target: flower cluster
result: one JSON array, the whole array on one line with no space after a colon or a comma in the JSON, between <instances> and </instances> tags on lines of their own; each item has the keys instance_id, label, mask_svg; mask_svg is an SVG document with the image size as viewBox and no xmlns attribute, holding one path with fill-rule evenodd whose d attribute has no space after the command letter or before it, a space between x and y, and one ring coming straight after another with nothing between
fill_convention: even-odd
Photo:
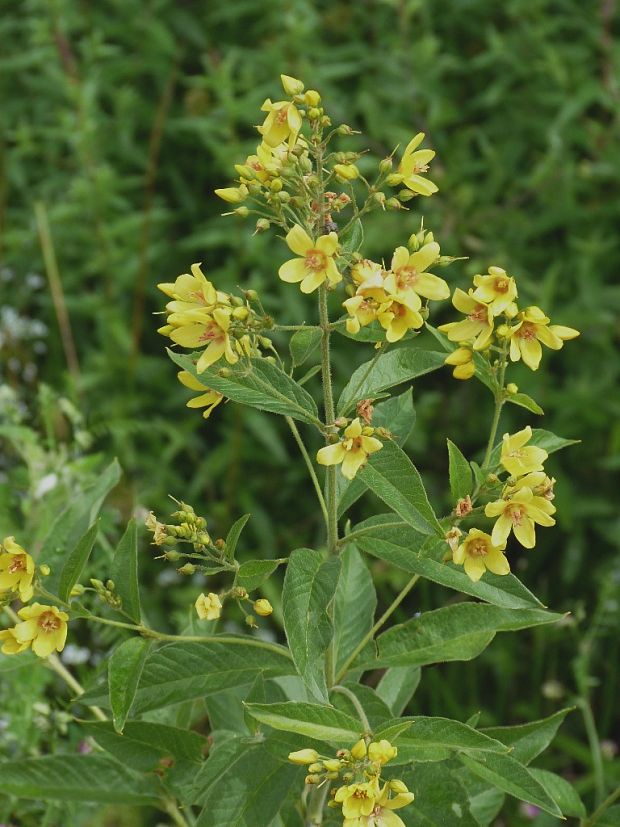
<instances>
[{"instance_id":1,"label":"flower cluster","mask_svg":"<svg viewBox=\"0 0 620 827\"><path fill-rule=\"evenodd\" d=\"M529 426L514 434L504 434L501 447L500 464L508 475L503 482L495 475L496 484L501 484L500 498L486 503L483 511L487 517L496 519L490 535L474 527L464 537L458 528L454 527L446 538L451 548L453 562L464 567L465 572L474 581L478 581L487 570L500 575L508 574L511 568L505 555L508 538L512 532L518 542L527 549L533 548L536 542L535 525L547 527L554 525L555 508L553 504L555 480L545 474L543 464L548 456L547 451L538 446L528 444L532 438L532 430ZM468 496L469 508L462 508L463 500L457 504L456 517L462 517L471 512L471 502Z\"/></svg>"},{"instance_id":2,"label":"flower cluster","mask_svg":"<svg viewBox=\"0 0 620 827\"><path fill-rule=\"evenodd\" d=\"M339 750L334 757L323 757L315 749L303 749L289 754L289 760L294 764L308 766L306 784L313 785L342 781L343 785L331 790L330 807L342 809L343 827L404 827L404 822L393 811L408 805L414 800L414 796L402 781L395 779L381 783L381 773L383 766L397 756L397 749L388 740L372 741L361 739L349 750Z\"/></svg>"},{"instance_id":3,"label":"flower cluster","mask_svg":"<svg viewBox=\"0 0 620 827\"><path fill-rule=\"evenodd\" d=\"M557 350L561 349L565 340L574 339L580 332L570 327L550 324L550 320L539 307L531 306L519 311L517 303L518 293L515 279L500 267L490 266L487 274L474 276L474 286L467 293L457 287L452 298L453 306L466 317L462 320L441 325L438 330L445 333L450 341L459 343L459 347L446 358L446 364L454 366L453 376L458 379L469 379L476 373L473 361L474 352L488 352L496 342L509 350L510 359L515 362L521 359L533 370L538 370L542 356L541 342L552 349ZM503 317L502 323L496 326L497 317Z\"/></svg>"},{"instance_id":4,"label":"flower cluster","mask_svg":"<svg viewBox=\"0 0 620 827\"><path fill-rule=\"evenodd\" d=\"M40 658L48 657L54 650L62 651L66 640L68 615L54 606L35 603L24 606L18 611L19 622L10 628L0 631L1 651L5 654L18 654L30 648ZM14 594L24 603L30 601L34 594L35 565L32 557L16 542L14 537L6 537L0 545L0 599L11 599ZM49 569L42 567L40 574L49 573Z\"/></svg>"}]
</instances>

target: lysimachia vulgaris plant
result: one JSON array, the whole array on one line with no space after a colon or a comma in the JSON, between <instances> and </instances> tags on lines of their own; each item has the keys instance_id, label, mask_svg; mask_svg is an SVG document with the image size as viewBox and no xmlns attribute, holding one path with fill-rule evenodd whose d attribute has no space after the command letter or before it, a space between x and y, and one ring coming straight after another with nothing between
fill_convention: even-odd
<instances>
[{"instance_id":1,"label":"lysimachia vulgaris plant","mask_svg":"<svg viewBox=\"0 0 620 827\"><path fill-rule=\"evenodd\" d=\"M179 636L156 631L142 615L137 575L137 528L132 521L111 560L109 579L78 583L98 531L93 516L119 473L112 465L82 510L72 503L35 562L13 537L4 539L0 554L0 584L7 606L16 599L23 604L1 635L5 655L44 657L61 674L66 671L54 653L63 649L67 630L82 619L111 626L127 636L112 653L107 668L85 693L69 675L68 681L86 709L81 724L97 751L70 759L72 772L105 798L159 806L179 825L400 827L404 825L490 825L509 794L556 817L581 814L581 802L563 778L529 765L551 740L568 710L517 726L481 730L476 723L423 715L413 697L425 665L472 660L500 633L557 622L562 616L547 610L510 570L514 552L536 546L536 532L554 525L554 480L545 469L549 454L571 443L541 429L500 430L501 413L507 402L540 415L540 406L508 380L513 362L539 370L545 347L556 351L579 332L552 322L540 307L520 305L518 278L494 263L464 291L446 275L455 258L442 254L439 240L423 226L411 227L411 208L438 192L431 167L434 155L421 133L380 161L345 145L356 133L347 125L333 124L319 93L295 78L282 75L283 99L264 101L255 152L235 165L236 179L215 193L231 207L225 214L253 220L257 233L273 232L281 289L307 295L305 317L296 324L279 324L253 289L230 293L210 281L207 263L188 263L187 272L158 286L167 299L159 332L168 338L179 381L193 392L187 406L218 417L221 403L246 405L285 419L324 523L324 543L317 548L298 548L279 559L251 559L241 534L250 515L240 516L223 538L212 535L207 519L181 501L170 517L150 513L145 522L158 556L197 583L190 626ZM467 459L452 440L447 442L451 511L439 515L429 500L419 471L403 448L415 419L410 382L447 364L458 380L478 379L491 394L490 431L478 459ZM363 226L369 212L403 211L404 241L377 261L365 258ZM390 618L419 581L424 578L449 590L446 605L391 626ZM10 794L25 794L38 773L63 786L63 762L3 764L3 783ZM409 579L378 618L372 560L400 569ZM341 344L369 355L349 376L333 373L331 352ZM369 490L385 509L352 526L347 511ZM283 586L275 613L263 590L269 577ZM208 722L208 741L194 729L195 721ZM428 320L440 312L448 321L435 327Z\"/></svg>"}]
</instances>

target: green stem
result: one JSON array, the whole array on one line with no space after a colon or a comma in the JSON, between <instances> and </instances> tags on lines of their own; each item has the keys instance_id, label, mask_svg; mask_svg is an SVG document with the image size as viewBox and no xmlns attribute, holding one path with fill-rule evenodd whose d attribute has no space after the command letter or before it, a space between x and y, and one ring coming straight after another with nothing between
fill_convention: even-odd
<instances>
[{"instance_id":1,"label":"green stem","mask_svg":"<svg viewBox=\"0 0 620 827\"><path fill-rule=\"evenodd\" d=\"M306 465L311 478L322 511L326 526L328 525L329 519L327 507L315 469L298 429L293 419L287 416L285 419L297 443Z\"/></svg>"},{"instance_id":2,"label":"green stem","mask_svg":"<svg viewBox=\"0 0 620 827\"><path fill-rule=\"evenodd\" d=\"M305 822L305 827L320 827L323 823L324 810L330 787L330 783L325 783L314 788L310 796Z\"/></svg>"},{"instance_id":3,"label":"green stem","mask_svg":"<svg viewBox=\"0 0 620 827\"><path fill-rule=\"evenodd\" d=\"M321 343L321 361L325 414L326 427L333 430L335 415L331 372L330 351L330 336L329 319L327 303L327 289L324 284L319 289L319 310L321 326L323 333ZM326 466L326 500L328 516L326 525L327 529L327 547L330 554L337 554L338 533L336 491L336 466Z\"/></svg>"},{"instance_id":4,"label":"green stem","mask_svg":"<svg viewBox=\"0 0 620 827\"><path fill-rule=\"evenodd\" d=\"M616 788L594 812L589 818L582 820L581 827L593 827L606 810L617 800L620 798L620 787Z\"/></svg>"},{"instance_id":5,"label":"green stem","mask_svg":"<svg viewBox=\"0 0 620 827\"><path fill-rule=\"evenodd\" d=\"M348 670L360 653L373 638L377 632L385 623L420 579L420 575L414 575L405 586L390 605L360 642L343 665L341 669L336 676L336 681L339 682L346 674Z\"/></svg>"},{"instance_id":6,"label":"green stem","mask_svg":"<svg viewBox=\"0 0 620 827\"><path fill-rule=\"evenodd\" d=\"M188 822L174 800L170 799L166 799L162 803L164 809L172 819L177 826L178 827L190 827L190 822Z\"/></svg>"},{"instance_id":7,"label":"green stem","mask_svg":"<svg viewBox=\"0 0 620 827\"><path fill-rule=\"evenodd\" d=\"M592 710L589 700L584 692L578 700L577 704L582 713L592 759L593 770L595 786L595 802L598 806L603 799L605 794L605 776L600 742Z\"/></svg>"},{"instance_id":8,"label":"green stem","mask_svg":"<svg viewBox=\"0 0 620 827\"><path fill-rule=\"evenodd\" d=\"M350 700L356 711L364 730L364 733L370 735L372 729L363 707L356 695L350 690L348 688L338 684L332 687L332 691L344 695Z\"/></svg>"}]
</instances>

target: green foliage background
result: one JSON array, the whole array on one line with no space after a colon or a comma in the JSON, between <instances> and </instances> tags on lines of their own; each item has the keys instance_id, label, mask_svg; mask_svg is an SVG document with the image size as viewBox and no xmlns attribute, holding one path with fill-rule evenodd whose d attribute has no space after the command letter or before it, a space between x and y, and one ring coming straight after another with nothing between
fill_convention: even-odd
<instances>
[{"instance_id":1,"label":"green foliage background","mask_svg":"<svg viewBox=\"0 0 620 827\"><path fill-rule=\"evenodd\" d=\"M278 96L280 71L319 89L334 118L370 135L372 151L381 158L420 130L437 153L432 172L441 192L430 200L416 199L410 212L372 216L363 251L384 258L418 228L421 208L446 254L470 257L446 271L451 285L465 287L472 275L494 262L518 277L522 302L540 304L556 322L580 328L584 335L557 354L548 354L538 375L519 366L513 379L545 408L544 428L583 442L550 462L557 483L558 527L542 536L535 551L512 554L521 577L554 611L572 611L571 625L502 638L475 667L455 664L429 671L414 700L425 713L465 718L481 709L488 725L532 720L555 711L554 691L570 701L593 674L603 681L590 687L600 737L612 738L617 721L620 591L617 490L620 455L620 362L618 358L620 171L617 12L613 0L585 3L575 0L383 0L312 2L308 0L232 0L228 2L29 0L19 3L0 2L0 293L0 377L33 413L29 423L47 435L37 456L26 446L29 474L18 461L14 439L2 442L0 534L40 534L45 516L25 494L40 469L61 474L66 497L102 466L101 454L118 456L126 474L104 519L112 543L137 506L167 513L168 492L193 503L221 534L240 513L253 513L244 538L254 552L274 557L321 540L321 529L293 443L275 420L229 404L207 422L183 407L187 397L155 331L162 300L155 283L172 279L196 260L224 290L239 284L259 290L266 306L282 322L314 319L312 303L276 278L285 247L270 236L252 236L252 223L218 217L223 205L211 193L230 179L232 167L258 143L250 127L265 96ZM471 458L482 449L492 403L478 383L456 383L447 370L419 380L413 388L418 420L408 445L440 508L448 505L446 434ZM80 365L79 381L69 376L45 272L34 213L35 201L46 207ZM549 766L576 778L586 798L593 785L582 720L574 714L563 729ZM151 613L181 625L192 590L185 581L161 595L160 562L145 565ZM339 356L341 382L370 352L343 339ZM41 381L69 397L85 419L79 425L47 399ZM430 587L411 595L400 611L402 619L444 598ZM384 602L399 586L401 574L375 567ZM34 750L51 747L36 740L21 701L18 736ZM513 407L505 428L523 426L532 416ZM37 698L45 680L29 674L26 689ZM91 457L82 457L82 433L89 433ZM82 642L105 649L106 637Z\"/></svg>"}]
</instances>

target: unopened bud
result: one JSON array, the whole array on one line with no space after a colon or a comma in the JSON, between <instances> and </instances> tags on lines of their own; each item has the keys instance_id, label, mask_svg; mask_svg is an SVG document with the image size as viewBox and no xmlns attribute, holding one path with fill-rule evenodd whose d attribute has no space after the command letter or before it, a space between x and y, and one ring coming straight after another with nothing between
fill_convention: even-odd
<instances>
[{"instance_id":1,"label":"unopened bud","mask_svg":"<svg viewBox=\"0 0 620 827\"><path fill-rule=\"evenodd\" d=\"M232 212L236 215L242 218L246 218L249 214L249 210L246 206L242 206L237 208Z\"/></svg>"},{"instance_id":2,"label":"unopened bud","mask_svg":"<svg viewBox=\"0 0 620 827\"><path fill-rule=\"evenodd\" d=\"M356 760L360 760L365 757L367 753L367 748L366 743L362 738L351 748L351 756Z\"/></svg>"},{"instance_id":3,"label":"unopened bud","mask_svg":"<svg viewBox=\"0 0 620 827\"><path fill-rule=\"evenodd\" d=\"M305 777L304 783L307 785L316 785L320 783L322 779L320 775L314 774L310 774Z\"/></svg>"},{"instance_id":4,"label":"unopened bud","mask_svg":"<svg viewBox=\"0 0 620 827\"><path fill-rule=\"evenodd\" d=\"M316 773L322 773L324 768L322 763L321 762L317 762L312 764L308 767L308 772L313 774Z\"/></svg>"},{"instance_id":5,"label":"unopened bud","mask_svg":"<svg viewBox=\"0 0 620 827\"><path fill-rule=\"evenodd\" d=\"M190 563L186 563L181 567L177 570L179 574L185 575L190 576L188 575L193 575L196 571L196 566Z\"/></svg>"},{"instance_id":6,"label":"unopened bud","mask_svg":"<svg viewBox=\"0 0 620 827\"><path fill-rule=\"evenodd\" d=\"M506 387L507 392L511 395L518 393L518 386L514 383L508 383Z\"/></svg>"},{"instance_id":7,"label":"unopened bud","mask_svg":"<svg viewBox=\"0 0 620 827\"><path fill-rule=\"evenodd\" d=\"M256 232L259 233L267 231L271 227L269 220L264 218L259 218L256 223Z\"/></svg>"},{"instance_id":8,"label":"unopened bud","mask_svg":"<svg viewBox=\"0 0 620 827\"><path fill-rule=\"evenodd\" d=\"M349 125L345 124L341 124L336 130L338 134L345 136L353 135L354 131Z\"/></svg>"},{"instance_id":9,"label":"unopened bud","mask_svg":"<svg viewBox=\"0 0 620 827\"><path fill-rule=\"evenodd\" d=\"M251 628L258 628L256 622L255 617L252 615L246 615L244 621L247 626Z\"/></svg>"},{"instance_id":10,"label":"unopened bud","mask_svg":"<svg viewBox=\"0 0 620 827\"><path fill-rule=\"evenodd\" d=\"M164 552L164 558L171 562L176 562L181 559L182 555L178 552L174 550L171 550Z\"/></svg>"},{"instance_id":11,"label":"unopened bud","mask_svg":"<svg viewBox=\"0 0 620 827\"><path fill-rule=\"evenodd\" d=\"M231 596L235 599L246 599L248 596L248 591L243 587L238 586L233 588L231 592Z\"/></svg>"},{"instance_id":12,"label":"unopened bud","mask_svg":"<svg viewBox=\"0 0 620 827\"><path fill-rule=\"evenodd\" d=\"M271 181L270 186L270 190L275 193L281 191L283 187L283 183L281 178L276 178Z\"/></svg>"},{"instance_id":13,"label":"unopened bud","mask_svg":"<svg viewBox=\"0 0 620 827\"><path fill-rule=\"evenodd\" d=\"M84 593L85 589L85 588L82 584L76 583L72 588L70 594L70 596L75 597L80 596Z\"/></svg>"},{"instance_id":14,"label":"unopened bud","mask_svg":"<svg viewBox=\"0 0 620 827\"><path fill-rule=\"evenodd\" d=\"M50 566L46 564L42 564L39 568L39 574L44 577L49 576L51 572Z\"/></svg>"},{"instance_id":15,"label":"unopened bud","mask_svg":"<svg viewBox=\"0 0 620 827\"><path fill-rule=\"evenodd\" d=\"M272 614L273 609L270 603L267 599L262 598L255 601L253 605L253 609L259 616L266 617Z\"/></svg>"},{"instance_id":16,"label":"unopened bud","mask_svg":"<svg viewBox=\"0 0 620 827\"><path fill-rule=\"evenodd\" d=\"M407 243L408 248L413 252L419 251L420 243L417 234L413 233L410 237Z\"/></svg>"},{"instance_id":17,"label":"unopened bud","mask_svg":"<svg viewBox=\"0 0 620 827\"><path fill-rule=\"evenodd\" d=\"M300 80L287 75L281 74L280 76L283 88L286 94L292 97L296 95L300 95L304 90L304 83Z\"/></svg>"},{"instance_id":18,"label":"unopened bud","mask_svg":"<svg viewBox=\"0 0 620 827\"><path fill-rule=\"evenodd\" d=\"M249 310L244 306L236 307L233 311L232 316L237 320L243 321L247 318L249 314Z\"/></svg>"},{"instance_id":19,"label":"unopened bud","mask_svg":"<svg viewBox=\"0 0 620 827\"><path fill-rule=\"evenodd\" d=\"M340 760L336 759L328 759L323 762L326 769L331 772L337 772L341 769L341 764Z\"/></svg>"},{"instance_id":20,"label":"unopened bud","mask_svg":"<svg viewBox=\"0 0 620 827\"><path fill-rule=\"evenodd\" d=\"M346 181L351 181L356 179L360 176L359 170L355 164L337 164L332 168L337 177Z\"/></svg>"},{"instance_id":21,"label":"unopened bud","mask_svg":"<svg viewBox=\"0 0 620 827\"><path fill-rule=\"evenodd\" d=\"M399 173L394 173L387 176L386 183L390 186L396 186L402 182L402 177Z\"/></svg>"},{"instance_id":22,"label":"unopened bud","mask_svg":"<svg viewBox=\"0 0 620 827\"><path fill-rule=\"evenodd\" d=\"M386 208L394 210L399 210L403 209L402 205L397 198L392 197L386 200L385 204Z\"/></svg>"},{"instance_id":23,"label":"unopened bud","mask_svg":"<svg viewBox=\"0 0 620 827\"><path fill-rule=\"evenodd\" d=\"M228 378L232 375L232 371L228 368L220 368L218 371L218 376L222 378Z\"/></svg>"},{"instance_id":24,"label":"unopened bud","mask_svg":"<svg viewBox=\"0 0 620 827\"><path fill-rule=\"evenodd\" d=\"M307 90L304 95L304 100L307 105L311 107L317 107L321 101L321 97L317 90Z\"/></svg>"},{"instance_id":25,"label":"unopened bud","mask_svg":"<svg viewBox=\"0 0 620 827\"><path fill-rule=\"evenodd\" d=\"M399 190L398 198L401 202L405 203L411 200L416 195L411 190L407 189Z\"/></svg>"},{"instance_id":26,"label":"unopened bud","mask_svg":"<svg viewBox=\"0 0 620 827\"><path fill-rule=\"evenodd\" d=\"M308 116L309 120L316 120L320 118L321 116L321 110L315 107L311 107L308 111Z\"/></svg>"},{"instance_id":27,"label":"unopened bud","mask_svg":"<svg viewBox=\"0 0 620 827\"><path fill-rule=\"evenodd\" d=\"M107 589L110 591L114 591L115 589L115 584L113 580L108 579L105 584Z\"/></svg>"},{"instance_id":28,"label":"unopened bud","mask_svg":"<svg viewBox=\"0 0 620 827\"><path fill-rule=\"evenodd\" d=\"M379 164L379 169L382 174L386 174L390 172L393 166L393 162L392 158L388 157L381 160Z\"/></svg>"}]
</instances>

